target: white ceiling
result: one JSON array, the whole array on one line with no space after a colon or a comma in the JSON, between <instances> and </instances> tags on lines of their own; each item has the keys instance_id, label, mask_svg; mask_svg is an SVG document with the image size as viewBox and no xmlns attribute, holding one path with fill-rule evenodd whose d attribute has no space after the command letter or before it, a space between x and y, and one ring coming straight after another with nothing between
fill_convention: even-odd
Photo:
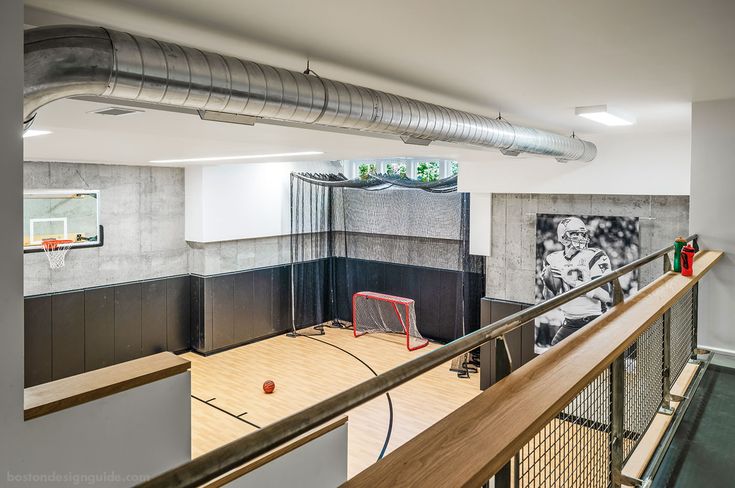
<instances>
[{"instance_id":1,"label":"white ceiling","mask_svg":"<svg viewBox=\"0 0 735 488\"><path fill-rule=\"evenodd\" d=\"M51 134L24 139L25 160L43 161L136 164L146 164L153 160L321 151L325 154L297 157L298 161L360 159L406 156L475 160L498 152L434 143L428 147L406 145L396 137L370 137L258 123L254 126L204 121L195 115L146 109L142 112L120 116L109 116L90 113L103 108L120 105L67 99L47 105L38 113L33 129L51 130ZM227 161L227 163L260 162L266 161L283 162L283 159L264 158Z\"/></svg>"},{"instance_id":2,"label":"white ceiling","mask_svg":"<svg viewBox=\"0 0 735 488\"><path fill-rule=\"evenodd\" d=\"M593 0L519 1L479 0L373 0L369 2L346 0L297 1L206 0L26 0L26 24L39 25L66 22L99 24L293 69L303 69L307 56L320 76L355 83L493 116L500 109L508 120L566 133L574 131L595 140L595 134L689 132L691 101L735 98L735 0ZM381 139L270 126L242 127L203 122L186 115L152 111L103 123L86 115L88 101L55 103L42 111L37 128L54 130L56 134L26 140L27 157L141 163L153 159L236 151L248 153L325 150L331 159L416 155L459 158L467 151L476 159L478 151L438 145L420 149ZM630 128L607 128L574 116L574 106L613 104L636 116L639 122Z\"/></svg>"}]
</instances>

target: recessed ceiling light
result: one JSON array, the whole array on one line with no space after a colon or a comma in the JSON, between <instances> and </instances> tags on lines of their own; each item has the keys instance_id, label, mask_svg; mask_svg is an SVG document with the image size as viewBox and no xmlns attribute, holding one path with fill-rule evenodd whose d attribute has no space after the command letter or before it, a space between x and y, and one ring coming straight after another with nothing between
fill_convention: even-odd
<instances>
[{"instance_id":1,"label":"recessed ceiling light","mask_svg":"<svg viewBox=\"0 0 735 488\"><path fill-rule=\"evenodd\" d=\"M319 155L324 153L319 151L304 151L302 152L282 153L278 153L255 155L246 155L230 156L214 157L192 158L173 159L155 160L148 161L151 163L172 163L195 162L227 161L238 160L244 160L266 158L275 158L301 156Z\"/></svg>"},{"instance_id":2,"label":"recessed ceiling light","mask_svg":"<svg viewBox=\"0 0 735 488\"><path fill-rule=\"evenodd\" d=\"M609 126L626 126L634 124L636 121L635 117L625 112L607 105L599 105L595 106L576 107L575 114L593 121Z\"/></svg>"},{"instance_id":3,"label":"recessed ceiling light","mask_svg":"<svg viewBox=\"0 0 735 488\"><path fill-rule=\"evenodd\" d=\"M38 136L50 134L53 132L45 130L39 130L29 129L24 132L23 137L24 138L26 138Z\"/></svg>"}]
</instances>

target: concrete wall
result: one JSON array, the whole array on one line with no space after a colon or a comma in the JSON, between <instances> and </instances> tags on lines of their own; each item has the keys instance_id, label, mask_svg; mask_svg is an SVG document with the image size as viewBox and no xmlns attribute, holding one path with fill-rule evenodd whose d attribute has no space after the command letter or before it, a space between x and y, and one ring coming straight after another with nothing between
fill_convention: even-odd
<instances>
[{"instance_id":1,"label":"concrete wall","mask_svg":"<svg viewBox=\"0 0 735 488\"><path fill-rule=\"evenodd\" d=\"M693 103L692 134L691 199L690 229L699 234L701 246L705 248L723 250L726 254L702 282L699 297L699 342L703 347L735 355L735 336L732 325L735 308L734 292L735 288L735 229L733 213L735 206L735 194L733 187L735 176L735 99Z\"/></svg>"},{"instance_id":2,"label":"concrete wall","mask_svg":"<svg viewBox=\"0 0 735 488\"><path fill-rule=\"evenodd\" d=\"M334 191L333 225L334 233L334 255L345 256L344 221L347 218L347 255L352 258L371 260L455 270L460 268L460 217L461 203L459 194L438 194L415 190L388 190L376 192L348 189L345 194L348 203L343 214L342 191ZM195 274L209 275L291 263L291 239L289 235L204 243L190 242L190 271ZM323 237L313 253L309 236L296 237L296 246L303 246L303 261L327 257L326 242Z\"/></svg>"},{"instance_id":3,"label":"concrete wall","mask_svg":"<svg viewBox=\"0 0 735 488\"><path fill-rule=\"evenodd\" d=\"M486 295L490 297L531 303L535 302L534 277L535 273L536 233L536 213L640 217L641 257L672 243L677 235L688 235L689 217L689 196L579 195L494 194L492 204L492 234L491 255L487 260L487 282ZM662 272L662 262L657 261L641 268L641 285L645 285Z\"/></svg>"},{"instance_id":4,"label":"concrete wall","mask_svg":"<svg viewBox=\"0 0 735 488\"><path fill-rule=\"evenodd\" d=\"M188 260L189 248L184 239L184 170L180 168L37 162L25 162L23 166L24 189L28 190L47 189L79 189L100 190L100 222L105 228L105 242L101 248L71 249L66 258L66 266L59 270L50 270L44 253L24 254L24 295L32 295L183 274L188 273Z\"/></svg>"},{"instance_id":5,"label":"concrete wall","mask_svg":"<svg viewBox=\"0 0 735 488\"><path fill-rule=\"evenodd\" d=\"M273 236L256 239L247 239L206 243L189 242L190 250L190 265L189 269L191 273L205 276L215 274L232 272L290 263L291 259L290 246L290 236Z\"/></svg>"}]
</instances>

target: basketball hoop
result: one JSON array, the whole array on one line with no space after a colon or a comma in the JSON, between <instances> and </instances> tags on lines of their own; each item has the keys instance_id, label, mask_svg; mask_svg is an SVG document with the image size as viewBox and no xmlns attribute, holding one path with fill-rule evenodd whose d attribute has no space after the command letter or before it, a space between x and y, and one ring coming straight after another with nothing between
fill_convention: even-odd
<instances>
[{"instance_id":1,"label":"basketball hoop","mask_svg":"<svg viewBox=\"0 0 735 488\"><path fill-rule=\"evenodd\" d=\"M42 241L42 246L49 261L50 269L59 269L65 266L65 255L69 250L73 241L71 240L66 240L50 239Z\"/></svg>"}]
</instances>

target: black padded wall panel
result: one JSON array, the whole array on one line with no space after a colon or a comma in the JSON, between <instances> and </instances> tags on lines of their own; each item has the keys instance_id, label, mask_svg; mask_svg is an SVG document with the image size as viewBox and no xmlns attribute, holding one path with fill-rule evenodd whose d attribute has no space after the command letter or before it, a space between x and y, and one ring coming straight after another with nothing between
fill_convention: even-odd
<instances>
[{"instance_id":1,"label":"black padded wall panel","mask_svg":"<svg viewBox=\"0 0 735 488\"><path fill-rule=\"evenodd\" d=\"M274 330L271 323L272 317L272 284L273 274L271 269L258 269L253 271L253 302L255 306L252 311L253 329L254 337L262 337L270 334Z\"/></svg>"},{"instance_id":2,"label":"black padded wall panel","mask_svg":"<svg viewBox=\"0 0 735 488\"><path fill-rule=\"evenodd\" d=\"M286 331L291 329L291 296L290 277L291 273L290 266L282 266L274 269L273 292L273 302L271 314L273 322L273 328L274 332L279 332ZM324 276L327 271L321 262L323 271L322 276Z\"/></svg>"},{"instance_id":3,"label":"black padded wall panel","mask_svg":"<svg viewBox=\"0 0 735 488\"><path fill-rule=\"evenodd\" d=\"M191 276L190 281L190 343L192 348L199 351L205 350L205 338L204 311L204 278L199 276Z\"/></svg>"},{"instance_id":4,"label":"black padded wall panel","mask_svg":"<svg viewBox=\"0 0 735 488\"><path fill-rule=\"evenodd\" d=\"M190 277L188 276L170 278L165 280L166 286L166 338L167 350L175 352L183 351L189 349L190 345L191 326L190 322Z\"/></svg>"},{"instance_id":5,"label":"black padded wall panel","mask_svg":"<svg viewBox=\"0 0 735 488\"><path fill-rule=\"evenodd\" d=\"M210 282L211 284L212 316L212 347L215 349L231 346L234 342L234 275L225 275L212 278Z\"/></svg>"},{"instance_id":6,"label":"black padded wall panel","mask_svg":"<svg viewBox=\"0 0 735 488\"><path fill-rule=\"evenodd\" d=\"M429 338L444 342L450 341L462 335L462 324L464 319L466 333L479 327L479 304L484 288L482 275L478 273L462 273L457 271L408 265L360 260L356 259L334 258L337 305L337 317L348 321L352 320L351 296L358 291L373 291L415 299L418 326L422 334ZM462 296L463 292L466 304L464 318L461 314ZM464 279L464 289L461 286Z\"/></svg>"},{"instance_id":7,"label":"black padded wall panel","mask_svg":"<svg viewBox=\"0 0 735 488\"><path fill-rule=\"evenodd\" d=\"M239 273L234 276L234 302L233 306L234 322L234 341L237 343L245 342L255 337L254 332L254 322L252 318L252 313L255 307L253 295L253 273Z\"/></svg>"},{"instance_id":8,"label":"black padded wall panel","mask_svg":"<svg viewBox=\"0 0 735 488\"><path fill-rule=\"evenodd\" d=\"M73 292L52 295L52 339L53 379L58 379L84 372L85 368L84 353L84 348L80 347L84 342L84 292Z\"/></svg>"},{"instance_id":9,"label":"black padded wall panel","mask_svg":"<svg viewBox=\"0 0 735 488\"><path fill-rule=\"evenodd\" d=\"M115 344L115 363L128 361L142 356L142 319L141 315L142 307L142 288L141 283L135 283L115 287L115 322L114 326Z\"/></svg>"},{"instance_id":10,"label":"black padded wall panel","mask_svg":"<svg viewBox=\"0 0 735 488\"><path fill-rule=\"evenodd\" d=\"M114 288L97 288L84 291L84 310L85 336L84 340L85 360L85 371L89 371L114 364L115 339L114 334L115 315Z\"/></svg>"},{"instance_id":11,"label":"black padded wall panel","mask_svg":"<svg viewBox=\"0 0 735 488\"><path fill-rule=\"evenodd\" d=\"M166 295L166 282L163 280L155 280L141 283L142 304L141 305L141 351L143 356L150 355L167 350Z\"/></svg>"},{"instance_id":12,"label":"black padded wall panel","mask_svg":"<svg viewBox=\"0 0 735 488\"><path fill-rule=\"evenodd\" d=\"M52 359L52 296L47 296L26 299L24 305L25 313L24 348L24 374L26 387L33 386L53 380Z\"/></svg>"},{"instance_id":13,"label":"black padded wall panel","mask_svg":"<svg viewBox=\"0 0 735 488\"><path fill-rule=\"evenodd\" d=\"M451 294L454 299L455 290L443 290L441 284L442 273L438 270L428 268L424 268L419 271L420 292L419 297L416 301L418 328L422 335L426 337L443 340L447 340L454 332L454 320L447 323L442 323L440 316L442 299ZM452 300L456 306L456 299Z\"/></svg>"},{"instance_id":14,"label":"black padded wall panel","mask_svg":"<svg viewBox=\"0 0 735 488\"><path fill-rule=\"evenodd\" d=\"M177 351L189 350L190 335L190 276L181 276L130 284L91 288L83 291L25 298L25 387L101 368L120 362L166 350Z\"/></svg>"}]
</instances>

